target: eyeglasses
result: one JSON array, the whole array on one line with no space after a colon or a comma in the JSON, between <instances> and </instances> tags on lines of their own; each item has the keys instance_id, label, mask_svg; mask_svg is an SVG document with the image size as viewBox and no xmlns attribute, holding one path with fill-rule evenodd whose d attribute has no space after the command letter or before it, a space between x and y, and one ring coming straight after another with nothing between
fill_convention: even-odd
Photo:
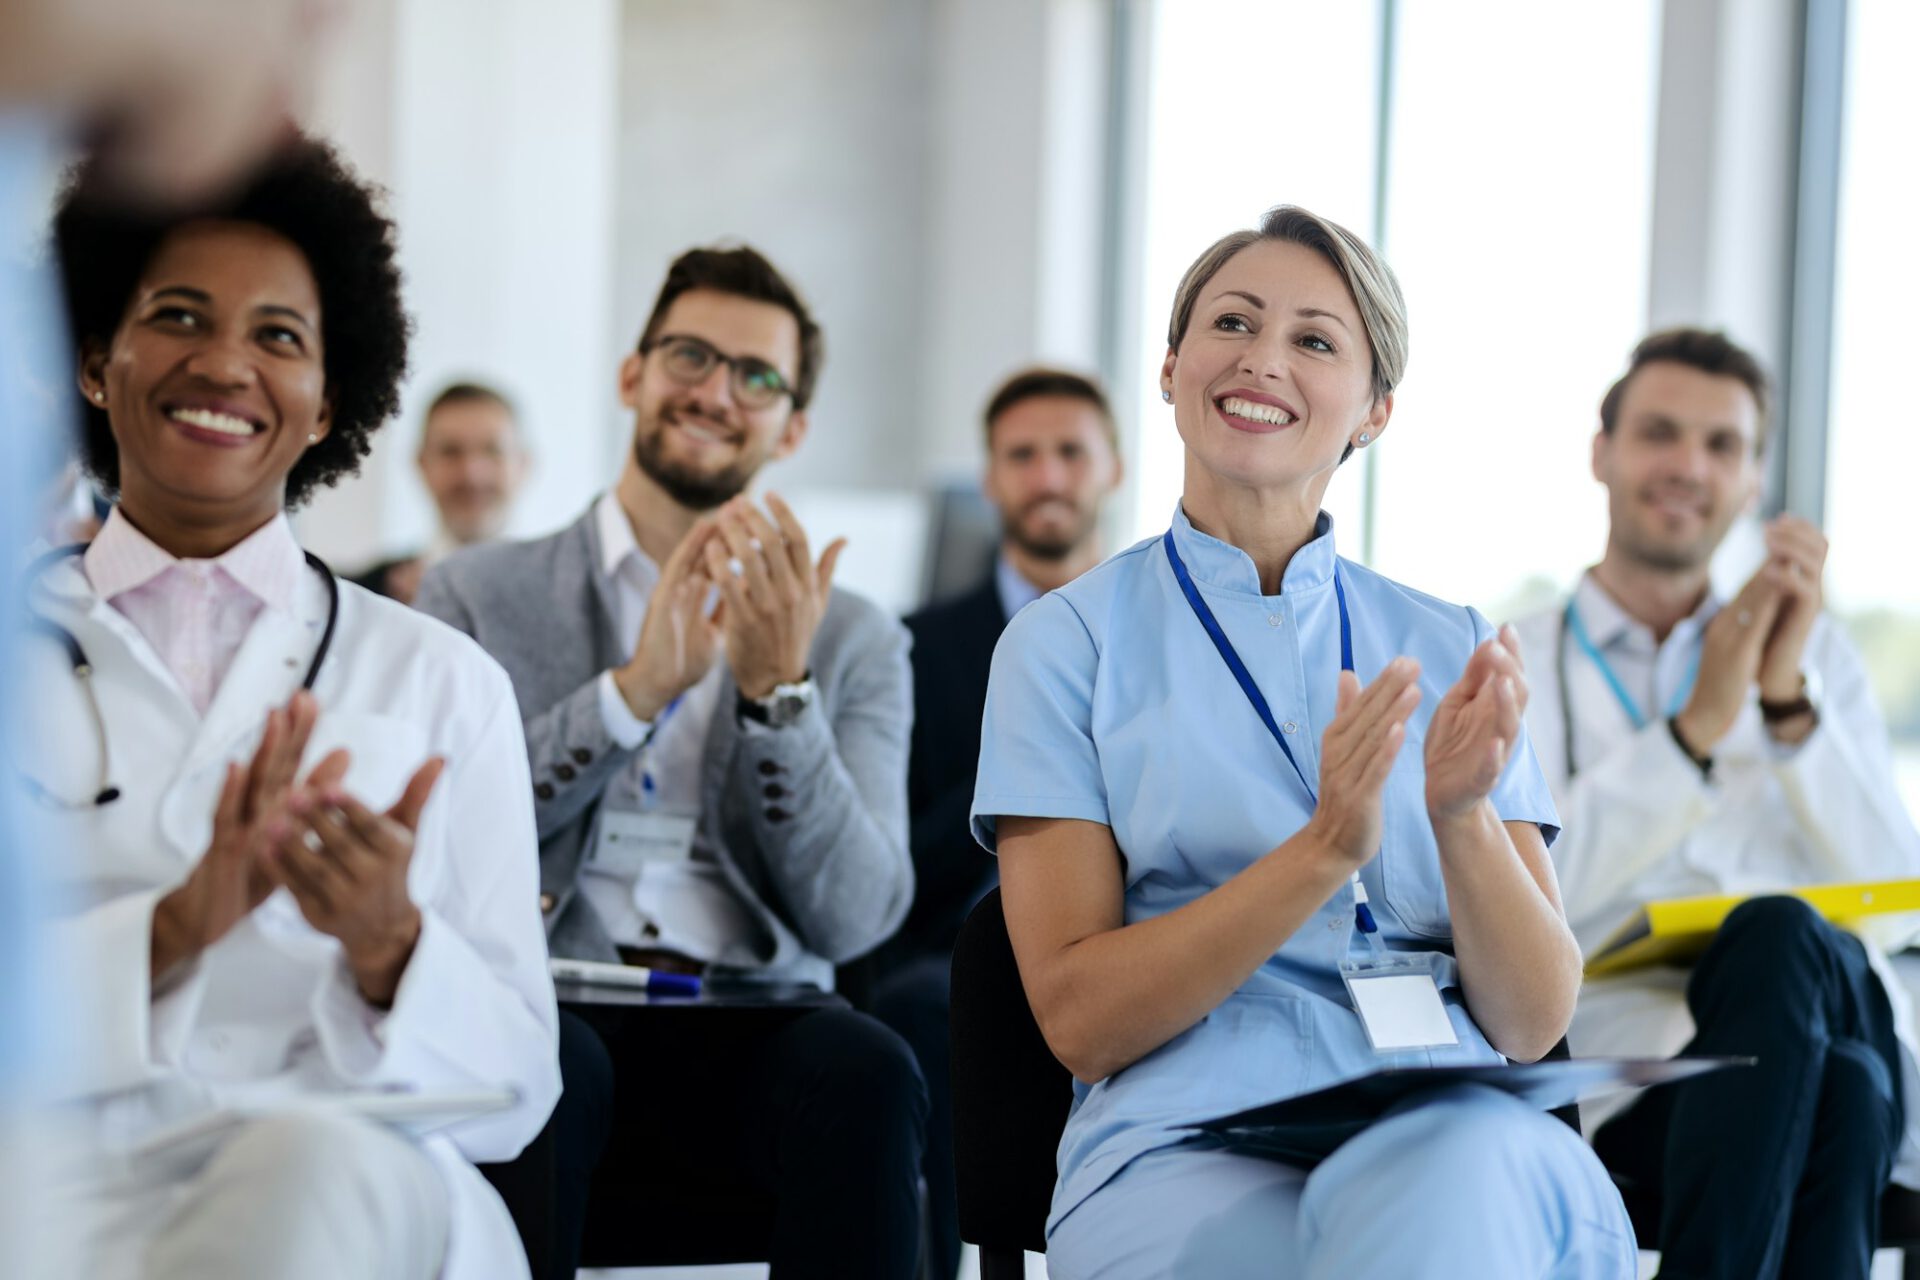
<instances>
[{"instance_id":1,"label":"eyeglasses","mask_svg":"<svg viewBox=\"0 0 1920 1280\"><path fill-rule=\"evenodd\" d=\"M731 393L741 405L754 409L766 408L784 396L792 397L793 390L779 370L765 361L751 356L728 356L701 338L684 335L669 335L641 344L639 351L644 356L657 349L662 355L662 366L668 375L683 386L695 386L706 380L718 363L729 367Z\"/></svg>"}]
</instances>

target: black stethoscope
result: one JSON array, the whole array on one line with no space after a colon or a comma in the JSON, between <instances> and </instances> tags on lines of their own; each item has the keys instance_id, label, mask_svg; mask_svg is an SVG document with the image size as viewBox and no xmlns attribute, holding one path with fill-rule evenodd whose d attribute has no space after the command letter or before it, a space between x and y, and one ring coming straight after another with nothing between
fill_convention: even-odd
<instances>
[{"instance_id":1,"label":"black stethoscope","mask_svg":"<svg viewBox=\"0 0 1920 1280\"><path fill-rule=\"evenodd\" d=\"M55 795L35 780L23 774L23 780L36 799L51 806L74 810L103 807L119 799L122 790L110 781L111 759L106 723L92 679L95 670L80 643L69 630L29 605L28 627L51 637L64 648L73 674L86 698L99 747L99 787L89 800L73 800ZM331 645L339 615L339 591L337 579L328 565L311 551L302 551L306 562L321 578L328 592L328 615L321 639L300 687L311 692ZM29 582L37 580L42 572L57 561L86 552L88 544L75 544L50 551L36 559L28 569Z\"/></svg>"},{"instance_id":2,"label":"black stethoscope","mask_svg":"<svg viewBox=\"0 0 1920 1280\"><path fill-rule=\"evenodd\" d=\"M1569 782L1576 776L1578 771L1575 756L1573 715L1569 690L1567 650L1571 627L1573 603L1569 601L1568 608L1560 614L1556 642L1556 673L1562 725L1564 758Z\"/></svg>"}]
</instances>

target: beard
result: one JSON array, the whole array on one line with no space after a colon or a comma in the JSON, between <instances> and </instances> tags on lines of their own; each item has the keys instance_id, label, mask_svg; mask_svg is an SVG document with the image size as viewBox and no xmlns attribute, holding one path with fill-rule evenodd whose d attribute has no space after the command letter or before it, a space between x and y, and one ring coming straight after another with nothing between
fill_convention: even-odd
<instances>
[{"instance_id":1,"label":"beard","mask_svg":"<svg viewBox=\"0 0 1920 1280\"><path fill-rule=\"evenodd\" d=\"M1028 531L1028 522L1023 518L1041 504L1067 501L1063 499L1049 498L1030 504L1015 518L1002 519L1003 536L1024 552L1040 560L1057 561L1066 558L1092 535L1098 520L1098 512L1071 504L1075 517L1065 529L1033 533Z\"/></svg>"},{"instance_id":2,"label":"beard","mask_svg":"<svg viewBox=\"0 0 1920 1280\"><path fill-rule=\"evenodd\" d=\"M743 456L719 469L704 470L666 457L664 424L657 416L647 429L636 431L632 455L639 469L681 505L691 510L706 511L716 508L743 492L758 469L758 461Z\"/></svg>"},{"instance_id":3,"label":"beard","mask_svg":"<svg viewBox=\"0 0 1920 1280\"><path fill-rule=\"evenodd\" d=\"M1632 560L1649 568L1665 572L1692 571L1710 562L1731 524L1731 517L1722 519L1716 511L1708 514L1698 533L1689 538L1674 536L1659 528L1656 518L1637 507L1613 512L1614 541Z\"/></svg>"}]
</instances>

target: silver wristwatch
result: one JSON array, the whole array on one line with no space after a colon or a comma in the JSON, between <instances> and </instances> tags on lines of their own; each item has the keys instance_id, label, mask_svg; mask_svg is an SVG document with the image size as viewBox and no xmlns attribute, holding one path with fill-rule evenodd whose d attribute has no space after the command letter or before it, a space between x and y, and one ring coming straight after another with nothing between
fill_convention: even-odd
<instances>
[{"instance_id":1,"label":"silver wristwatch","mask_svg":"<svg viewBox=\"0 0 1920 1280\"><path fill-rule=\"evenodd\" d=\"M784 728L795 722L812 702L815 694L815 686L809 675L797 682L779 684L764 698L750 698L742 694L738 700L738 710L740 715L773 728Z\"/></svg>"}]
</instances>

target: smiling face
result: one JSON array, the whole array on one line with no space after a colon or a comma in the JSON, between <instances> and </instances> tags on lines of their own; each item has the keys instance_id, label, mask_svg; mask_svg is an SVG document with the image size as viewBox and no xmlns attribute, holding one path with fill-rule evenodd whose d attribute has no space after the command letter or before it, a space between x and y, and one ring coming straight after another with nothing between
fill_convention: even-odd
<instances>
[{"instance_id":1,"label":"smiling face","mask_svg":"<svg viewBox=\"0 0 1920 1280\"><path fill-rule=\"evenodd\" d=\"M683 506L696 510L713 509L744 490L764 463L790 454L804 437L807 416L784 394L762 408L743 406L734 395L733 368L717 361L700 382L688 385L669 373L667 353L657 341L646 354L634 353L622 364L620 390L622 402L635 412L633 455L637 467ZM775 368L790 387L798 376L800 333L797 319L783 306L708 289L695 289L676 298L657 327L661 339L695 337L726 357L753 357Z\"/></svg>"},{"instance_id":2,"label":"smiling face","mask_svg":"<svg viewBox=\"0 0 1920 1280\"><path fill-rule=\"evenodd\" d=\"M433 410L424 425L418 463L422 477L436 505L443 527L456 542L465 545L495 537L504 526L525 472L525 458L511 411L500 401L480 396L450 401Z\"/></svg>"},{"instance_id":3,"label":"smiling face","mask_svg":"<svg viewBox=\"0 0 1920 1280\"><path fill-rule=\"evenodd\" d=\"M107 346L84 353L80 381L83 395L107 411L117 452L122 504L142 527L206 519L267 521L283 507L287 476L316 436L324 438L329 428L318 289L306 258L291 241L255 223L204 221L184 224L167 235L152 255Z\"/></svg>"},{"instance_id":4,"label":"smiling face","mask_svg":"<svg viewBox=\"0 0 1920 1280\"><path fill-rule=\"evenodd\" d=\"M1109 427L1099 408L1082 397L1044 394L1017 401L998 415L989 431L989 458L983 491L1000 512L1005 537L1028 553L1042 560L1060 560L1074 553L1095 536L1102 504L1119 483L1119 463L1109 439Z\"/></svg>"},{"instance_id":5,"label":"smiling face","mask_svg":"<svg viewBox=\"0 0 1920 1280\"><path fill-rule=\"evenodd\" d=\"M1624 388L1614 431L1597 433L1593 446L1593 473L1609 489L1610 543L1638 563L1667 571L1705 566L1735 519L1757 499L1763 474L1756 447L1760 410L1753 393L1737 377L1709 373L1672 361L1655 361L1637 370Z\"/></svg>"},{"instance_id":6,"label":"smiling face","mask_svg":"<svg viewBox=\"0 0 1920 1280\"><path fill-rule=\"evenodd\" d=\"M1391 396L1374 399L1372 354L1358 309L1339 271L1317 250L1289 242L1264 238L1233 255L1202 288L1178 350L1169 352L1162 370L1161 387L1172 393L1176 423L1192 463L1229 485L1262 490L1315 486L1314 502L1348 446L1365 430L1378 439L1391 412Z\"/></svg>"}]
</instances>

